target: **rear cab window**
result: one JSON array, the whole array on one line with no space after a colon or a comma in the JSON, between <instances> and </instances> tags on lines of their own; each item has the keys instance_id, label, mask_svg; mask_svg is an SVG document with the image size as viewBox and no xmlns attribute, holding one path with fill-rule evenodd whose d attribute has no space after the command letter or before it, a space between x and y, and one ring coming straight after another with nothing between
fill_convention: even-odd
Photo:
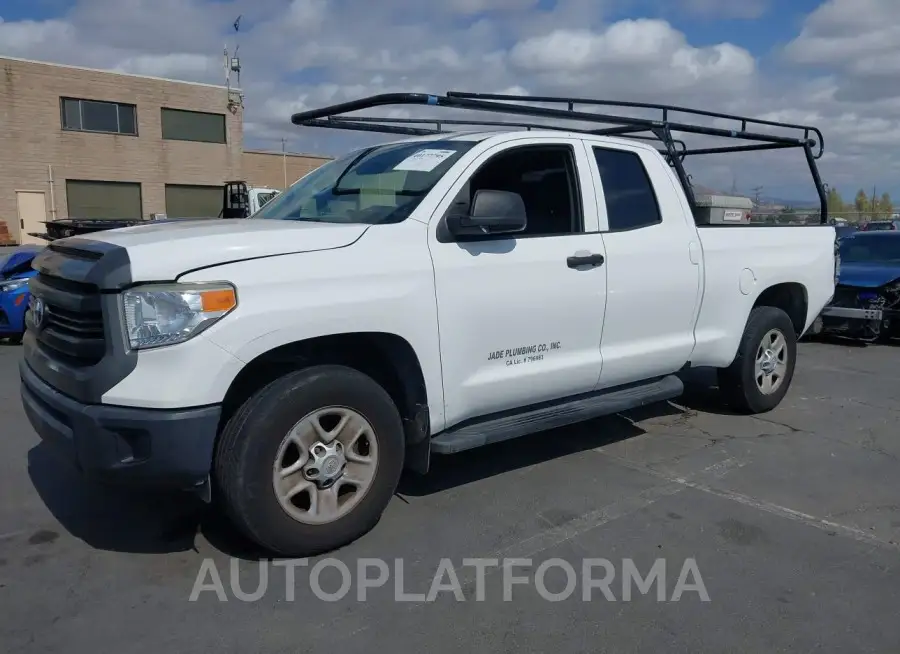
<instances>
[{"instance_id":1,"label":"rear cab window","mask_svg":"<svg viewBox=\"0 0 900 654\"><path fill-rule=\"evenodd\" d=\"M597 166L605 202L608 222L608 231L613 232L634 230L660 224L662 219L658 201L650 178L639 155L631 151L591 146Z\"/></svg>"}]
</instances>

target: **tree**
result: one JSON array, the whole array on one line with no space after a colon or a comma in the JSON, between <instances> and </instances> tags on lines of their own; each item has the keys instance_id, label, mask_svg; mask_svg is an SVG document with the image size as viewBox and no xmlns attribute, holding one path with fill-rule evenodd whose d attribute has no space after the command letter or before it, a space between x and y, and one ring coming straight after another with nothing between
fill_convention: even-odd
<instances>
[{"instance_id":1,"label":"tree","mask_svg":"<svg viewBox=\"0 0 900 654\"><path fill-rule=\"evenodd\" d=\"M827 199L827 205L829 213L834 214L838 214L844 212L846 209L840 193L835 188L829 188Z\"/></svg>"},{"instance_id":2,"label":"tree","mask_svg":"<svg viewBox=\"0 0 900 654\"><path fill-rule=\"evenodd\" d=\"M863 189L860 189L855 196L854 205L857 212L860 213L864 212L870 209L870 205L869 200L866 193Z\"/></svg>"},{"instance_id":3,"label":"tree","mask_svg":"<svg viewBox=\"0 0 900 654\"><path fill-rule=\"evenodd\" d=\"M881 197L878 204L878 213L893 214L894 209L891 198L888 192L884 192Z\"/></svg>"}]
</instances>

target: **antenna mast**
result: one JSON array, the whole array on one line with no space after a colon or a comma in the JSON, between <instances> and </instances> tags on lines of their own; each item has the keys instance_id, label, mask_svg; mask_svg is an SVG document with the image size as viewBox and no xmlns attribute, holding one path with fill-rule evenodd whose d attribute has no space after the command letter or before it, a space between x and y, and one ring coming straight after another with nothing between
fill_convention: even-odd
<instances>
[{"instance_id":1,"label":"antenna mast","mask_svg":"<svg viewBox=\"0 0 900 654\"><path fill-rule=\"evenodd\" d=\"M227 93L227 107L232 114L236 113L239 108L243 108L243 94L240 88L240 78L241 66L238 54L239 46L237 39L242 14L232 23L236 34L233 54L229 55L227 43L224 50L225 70ZM237 88L233 90L231 84L231 72L236 74Z\"/></svg>"}]
</instances>

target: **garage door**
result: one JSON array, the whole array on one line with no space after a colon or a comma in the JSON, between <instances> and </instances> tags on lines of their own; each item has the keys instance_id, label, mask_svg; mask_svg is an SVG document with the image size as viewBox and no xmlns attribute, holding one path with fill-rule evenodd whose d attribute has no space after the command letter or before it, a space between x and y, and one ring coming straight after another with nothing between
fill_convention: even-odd
<instances>
[{"instance_id":1,"label":"garage door","mask_svg":"<svg viewBox=\"0 0 900 654\"><path fill-rule=\"evenodd\" d=\"M168 218L213 218L218 217L222 209L224 191L222 186L178 185L166 185L165 189L166 203L166 213Z\"/></svg>"},{"instance_id":2,"label":"garage door","mask_svg":"<svg viewBox=\"0 0 900 654\"><path fill-rule=\"evenodd\" d=\"M73 180L66 180L66 194L69 217L76 218L101 219L107 218L122 219L138 219L142 218L141 185L137 183Z\"/></svg>"}]
</instances>

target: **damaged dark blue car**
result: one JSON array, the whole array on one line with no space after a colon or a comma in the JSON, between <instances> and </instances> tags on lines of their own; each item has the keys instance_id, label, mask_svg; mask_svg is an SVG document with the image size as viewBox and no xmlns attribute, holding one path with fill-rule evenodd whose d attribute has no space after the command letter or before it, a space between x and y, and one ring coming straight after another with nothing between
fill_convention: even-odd
<instances>
[{"instance_id":1,"label":"damaged dark blue car","mask_svg":"<svg viewBox=\"0 0 900 654\"><path fill-rule=\"evenodd\" d=\"M860 231L840 241L840 269L834 297L822 312L810 331L810 336L822 333L848 337L868 341L883 341L900 335L900 231Z\"/></svg>"},{"instance_id":2,"label":"damaged dark blue car","mask_svg":"<svg viewBox=\"0 0 900 654\"><path fill-rule=\"evenodd\" d=\"M28 309L30 294L28 284L29 279L38 273L32 269L32 262L34 258L44 247L25 245L16 248L7 254L0 254L0 338L5 338L14 343L21 342L25 329L25 314Z\"/></svg>"}]
</instances>

